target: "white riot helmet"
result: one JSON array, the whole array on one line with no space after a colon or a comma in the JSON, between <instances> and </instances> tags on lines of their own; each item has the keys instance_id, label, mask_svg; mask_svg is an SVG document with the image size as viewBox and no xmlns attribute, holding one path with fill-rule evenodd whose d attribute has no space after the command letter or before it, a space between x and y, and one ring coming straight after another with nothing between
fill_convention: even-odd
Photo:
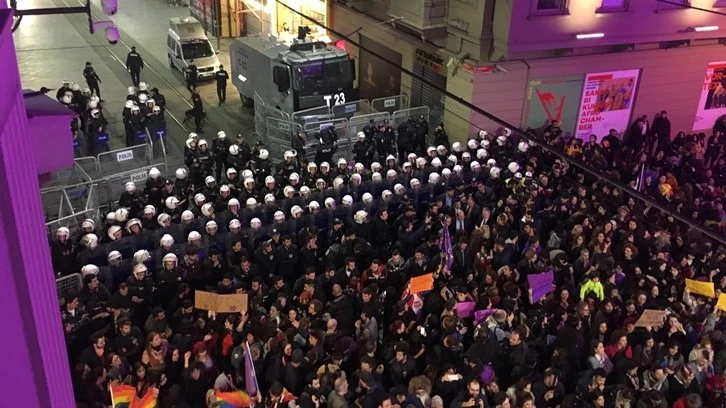
<instances>
[{"instance_id":1,"label":"white riot helmet","mask_svg":"<svg viewBox=\"0 0 726 408\"><path fill-rule=\"evenodd\" d=\"M96 116L100 115L100 110L96 109L92 109L91 114L91 115L95 117Z\"/></svg>"},{"instance_id":2,"label":"white riot helmet","mask_svg":"<svg viewBox=\"0 0 726 408\"><path fill-rule=\"evenodd\" d=\"M227 204L228 208L231 207L235 206L239 208L240 207L240 203L237 199L233 198L229 200Z\"/></svg>"},{"instance_id":3,"label":"white riot helmet","mask_svg":"<svg viewBox=\"0 0 726 408\"><path fill-rule=\"evenodd\" d=\"M414 178L410 180L410 185L412 188L420 186L420 181L416 178Z\"/></svg>"},{"instance_id":4,"label":"white riot helmet","mask_svg":"<svg viewBox=\"0 0 726 408\"><path fill-rule=\"evenodd\" d=\"M355 181L358 183L360 183L362 181L362 177L360 173L353 173L355 174L351 175L351 181Z\"/></svg>"},{"instance_id":5,"label":"white riot helmet","mask_svg":"<svg viewBox=\"0 0 726 408\"><path fill-rule=\"evenodd\" d=\"M501 135L497 137L496 141L498 146L503 146L505 145L507 140L505 136Z\"/></svg>"},{"instance_id":6,"label":"white riot helmet","mask_svg":"<svg viewBox=\"0 0 726 408\"><path fill-rule=\"evenodd\" d=\"M174 211L179 203L179 199L174 196L170 196L165 200L165 204L167 208Z\"/></svg>"},{"instance_id":7,"label":"white riot helmet","mask_svg":"<svg viewBox=\"0 0 726 408\"><path fill-rule=\"evenodd\" d=\"M481 166L480 166L479 162L475 161L473 161L472 163L471 161L470 168L473 170L479 170Z\"/></svg>"},{"instance_id":8,"label":"white riot helmet","mask_svg":"<svg viewBox=\"0 0 726 408\"><path fill-rule=\"evenodd\" d=\"M182 212L181 219L184 222L190 222L194 220L194 213L189 210L186 210Z\"/></svg>"},{"instance_id":9,"label":"white riot helmet","mask_svg":"<svg viewBox=\"0 0 726 408\"><path fill-rule=\"evenodd\" d=\"M327 162L323 162L320 164L320 168L321 170L326 169L330 169L330 164Z\"/></svg>"},{"instance_id":10,"label":"white riot helmet","mask_svg":"<svg viewBox=\"0 0 726 408\"><path fill-rule=\"evenodd\" d=\"M216 179L212 176L207 176L205 179L205 185L209 186L216 182Z\"/></svg>"},{"instance_id":11,"label":"white riot helmet","mask_svg":"<svg viewBox=\"0 0 726 408\"><path fill-rule=\"evenodd\" d=\"M334 189L340 189L344 183L344 180L340 177L336 177L333 182L333 185Z\"/></svg>"},{"instance_id":12,"label":"white riot helmet","mask_svg":"<svg viewBox=\"0 0 726 408\"><path fill-rule=\"evenodd\" d=\"M362 195L362 201L365 203L369 203L373 201L373 195L367 192Z\"/></svg>"},{"instance_id":13,"label":"white riot helmet","mask_svg":"<svg viewBox=\"0 0 726 408\"><path fill-rule=\"evenodd\" d=\"M140 82L139 85L139 90L142 91L147 91L148 89L148 87L146 83L144 82Z\"/></svg>"},{"instance_id":14,"label":"white riot helmet","mask_svg":"<svg viewBox=\"0 0 726 408\"><path fill-rule=\"evenodd\" d=\"M481 141L480 146L481 147L485 149L487 149L490 145L490 141L485 139Z\"/></svg>"},{"instance_id":15,"label":"white riot helmet","mask_svg":"<svg viewBox=\"0 0 726 408\"><path fill-rule=\"evenodd\" d=\"M317 169L317 164L313 162L309 162L311 163L308 163L307 168L309 172L312 169Z\"/></svg>"},{"instance_id":16,"label":"white riot helmet","mask_svg":"<svg viewBox=\"0 0 726 408\"><path fill-rule=\"evenodd\" d=\"M189 139L197 140L198 138L198 134L194 132L190 132L188 136Z\"/></svg>"},{"instance_id":17,"label":"white riot helmet","mask_svg":"<svg viewBox=\"0 0 726 408\"><path fill-rule=\"evenodd\" d=\"M136 90L134 86L128 86L127 89L127 94L130 95L135 95L136 91Z\"/></svg>"},{"instance_id":18,"label":"white riot helmet","mask_svg":"<svg viewBox=\"0 0 726 408\"><path fill-rule=\"evenodd\" d=\"M374 172L371 177L371 178L373 182L378 182L382 181L382 175L378 172Z\"/></svg>"},{"instance_id":19,"label":"white riot helmet","mask_svg":"<svg viewBox=\"0 0 726 408\"><path fill-rule=\"evenodd\" d=\"M122 232L122 228L119 226L115 225L110 227L107 233L108 237L112 240L114 240L118 239L116 236L117 234Z\"/></svg>"},{"instance_id":20,"label":"white riot helmet","mask_svg":"<svg viewBox=\"0 0 726 408\"><path fill-rule=\"evenodd\" d=\"M459 142L454 142L452 145L452 150L457 153L460 153L462 149L461 148L461 143Z\"/></svg>"},{"instance_id":21,"label":"white riot helmet","mask_svg":"<svg viewBox=\"0 0 726 408\"><path fill-rule=\"evenodd\" d=\"M448 168L444 168L442 171L442 176L446 178L448 178L452 173L452 171Z\"/></svg>"},{"instance_id":22,"label":"white riot helmet","mask_svg":"<svg viewBox=\"0 0 726 408\"><path fill-rule=\"evenodd\" d=\"M237 175L237 171L233 168L228 168L226 171L227 178L231 178L232 175Z\"/></svg>"},{"instance_id":23,"label":"white riot helmet","mask_svg":"<svg viewBox=\"0 0 726 408\"><path fill-rule=\"evenodd\" d=\"M397 194L401 195L405 193L405 187L401 184L399 183L394 186L394 191Z\"/></svg>"},{"instance_id":24,"label":"white riot helmet","mask_svg":"<svg viewBox=\"0 0 726 408\"><path fill-rule=\"evenodd\" d=\"M306 186L302 186L299 191L300 191L300 195L303 197L305 197L309 196L311 192L310 188Z\"/></svg>"},{"instance_id":25,"label":"white riot helmet","mask_svg":"<svg viewBox=\"0 0 726 408\"><path fill-rule=\"evenodd\" d=\"M122 258L122 254L118 251L115 250L108 253L107 260L110 262L117 260L119 260Z\"/></svg>"},{"instance_id":26,"label":"white riot helmet","mask_svg":"<svg viewBox=\"0 0 726 408\"><path fill-rule=\"evenodd\" d=\"M59 227L56 232L56 236L61 237L65 237L66 239L70 236L70 232L68 228L64 227Z\"/></svg>"},{"instance_id":27,"label":"white riot helmet","mask_svg":"<svg viewBox=\"0 0 726 408\"><path fill-rule=\"evenodd\" d=\"M142 93L138 95L138 97L139 103L145 105L148 100L148 96L144 93Z\"/></svg>"},{"instance_id":28,"label":"white riot helmet","mask_svg":"<svg viewBox=\"0 0 726 408\"><path fill-rule=\"evenodd\" d=\"M469 139L467 143L468 148L472 150L473 150L477 149L479 144L478 143L475 139Z\"/></svg>"},{"instance_id":29,"label":"white riot helmet","mask_svg":"<svg viewBox=\"0 0 726 408\"><path fill-rule=\"evenodd\" d=\"M160 246L167 248L168 248L174 245L174 241L173 237L169 234L165 234L161 237L160 242Z\"/></svg>"},{"instance_id":30,"label":"white riot helmet","mask_svg":"<svg viewBox=\"0 0 726 408\"><path fill-rule=\"evenodd\" d=\"M258 218L252 218L250 222L250 227L254 229L259 229L261 226L261 220Z\"/></svg>"},{"instance_id":31,"label":"white riot helmet","mask_svg":"<svg viewBox=\"0 0 726 408\"><path fill-rule=\"evenodd\" d=\"M331 209L335 208L335 199L331 198L333 197L329 197L325 199L324 204L326 208Z\"/></svg>"},{"instance_id":32,"label":"white riot helmet","mask_svg":"<svg viewBox=\"0 0 726 408\"><path fill-rule=\"evenodd\" d=\"M178 257L173 253L168 253L162 258L162 262L165 264L168 262L173 263L173 266L176 267L178 263Z\"/></svg>"},{"instance_id":33,"label":"white riot helmet","mask_svg":"<svg viewBox=\"0 0 726 408\"><path fill-rule=\"evenodd\" d=\"M442 145L438 145L436 148L437 153L440 155L441 155L445 154L446 150L446 147Z\"/></svg>"},{"instance_id":34,"label":"white riot helmet","mask_svg":"<svg viewBox=\"0 0 726 408\"><path fill-rule=\"evenodd\" d=\"M132 232L132 227L135 225L139 227L140 229L142 226L140 219L134 218L127 222L125 226L126 230L130 233Z\"/></svg>"},{"instance_id":35,"label":"white riot helmet","mask_svg":"<svg viewBox=\"0 0 726 408\"><path fill-rule=\"evenodd\" d=\"M131 100L127 100L124 105L125 108L127 109L131 109L135 105L133 101Z\"/></svg>"},{"instance_id":36,"label":"white riot helmet","mask_svg":"<svg viewBox=\"0 0 726 408\"><path fill-rule=\"evenodd\" d=\"M348 163L347 162L345 158L340 158L337 163L339 167L340 166L343 165L347 166Z\"/></svg>"},{"instance_id":37,"label":"white riot helmet","mask_svg":"<svg viewBox=\"0 0 726 408\"><path fill-rule=\"evenodd\" d=\"M203 146L207 146L208 148L208 141L207 143L206 139L201 139L200 141L199 139L198 145L199 147Z\"/></svg>"},{"instance_id":38,"label":"white riot helmet","mask_svg":"<svg viewBox=\"0 0 726 408\"><path fill-rule=\"evenodd\" d=\"M496 160L493 158L491 158L487 160L487 167L492 168L496 166L497 164Z\"/></svg>"},{"instance_id":39,"label":"white riot helmet","mask_svg":"<svg viewBox=\"0 0 726 408\"><path fill-rule=\"evenodd\" d=\"M139 250L134 253L133 258L136 263L143 263L151 259L151 256L148 250Z\"/></svg>"},{"instance_id":40,"label":"white riot helmet","mask_svg":"<svg viewBox=\"0 0 726 408\"><path fill-rule=\"evenodd\" d=\"M378 162L373 162L371 165L371 171L374 172L379 172L382 167L382 165Z\"/></svg>"},{"instance_id":41,"label":"white riot helmet","mask_svg":"<svg viewBox=\"0 0 726 408\"><path fill-rule=\"evenodd\" d=\"M283 155L284 160L291 160L295 158L295 154L292 151L288 150L289 151L285 151Z\"/></svg>"},{"instance_id":42,"label":"white riot helmet","mask_svg":"<svg viewBox=\"0 0 726 408\"><path fill-rule=\"evenodd\" d=\"M210 234L218 229L218 225L215 220L211 220L207 222L205 226L205 230Z\"/></svg>"},{"instance_id":43,"label":"white riot helmet","mask_svg":"<svg viewBox=\"0 0 726 408\"><path fill-rule=\"evenodd\" d=\"M366 137L364 132L360 131L362 132L358 132L357 135L358 141L364 141Z\"/></svg>"},{"instance_id":44,"label":"white riot helmet","mask_svg":"<svg viewBox=\"0 0 726 408\"><path fill-rule=\"evenodd\" d=\"M351 196L349 195L345 195L342 199L341 201L343 205L351 205L353 204L353 200Z\"/></svg>"},{"instance_id":45,"label":"white riot helmet","mask_svg":"<svg viewBox=\"0 0 726 408\"><path fill-rule=\"evenodd\" d=\"M438 173L434 172L433 172L429 174L429 177L428 182L431 184L438 184L440 180L440 176Z\"/></svg>"},{"instance_id":46,"label":"white riot helmet","mask_svg":"<svg viewBox=\"0 0 726 408\"><path fill-rule=\"evenodd\" d=\"M71 90L75 92L80 91L80 85L74 82L74 83L71 84Z\"/></svg>"},{"instance_id":47,"label":"white riot helmet","mask_svg":"<svg viewBox=\"0 0 726 408\"><path fill-rule=\"evenodd\" d=\"M144 207L143 214L146 215L150 215L153 217L155 214L156 216L156 208L152 205L147 205Z\"/></svg>"},{"instance_id":48,"label":"white riot helmet","mask_svg":"<svg viewBox=\"0 0 726 408\"><path fill-rule=\"evenodd\" d=\"M488 134L485 130L480 130L479 129L478 136L480 139L484 139Z\"/></svg>"},{"instance_id":49,"label":"white riot helmet","mask_svg":"<svg viewBox=\"0 0 726 408\"><path fill-rule=\"evenodd\" d=\"M501 171L502 170L497 167L494 167L490 169L490 177L494 179L495 179L499 178Z\"/></svg>"},{"instance_id":50,"label":"white riot helmet","mask_svg":"<svg viewBox=\"0 0 726 408\"><path fill-rule=\"evenodd\" d=\"M246 202L247 207L253 207L257 205L257 200L254 198L251 197L247 199Z\"/></svg>"},{"instance_id":51,"label":"white riot helmet","mask_svg":"<svg viewBox=\"0 0 726 408\"><path fill-rule=\"evenodd\" d=\"M356 173L361 174L365 172L365 168L363 164L361 163L355 163L354 168Z\"/></svg>"},{"instance_id":52,"label":"white riot helmet","mask_svg":"<svg viewBox=\"0 0 726 408\"><path fill-rule=\"evenodd\" d=\"M262 149L259 151L258 158L261 160L266 160L269 156L269 151L266 149Z\"/></svg>"},{"instance_id":53,"label":"white riot helmet","mask_svg":"<svg viewBox=\"0 0 726 408\"><path fill-rule=\"evenodd\" d=\"M189 242L199 240L201 239L201 235L199 232L195 231L191 231L188 235L187 239L188 241Z\"/></svg>"},{"instance_id":54,"label":"white riot helmet","mask_svg":"<svg viewBox=\"0 0 726 408\"><path fill-rule=\"evenodd\" d=\"M471 159L471 155L470 152L466 151L467 152L462 153L462 160L467 159Z\"/></svg>"},{"instance_id":55,"label":"white riot helmet","mask_svg":"<svg viewBox=\"0 0 726 408\"><path fill-rule=\"evenodd\" d=\"M125 185L125 191L130 194L134 193L136 190L136 186L134 182L127 182Z\"/></svg>"},{"instance_id":56,"label":"white riot helmet","mask_svg":"<svg viewBox=\"0 0 726 408\"><path fill-rule=\"evenodd\" d=\"M271 176L266 176L264 182L267 185L273 184L275 183L275 179L274 177L270 175Z\"/></svg>"},{"instance_id":57,"label":"white riot helmet","mask_svg":"<svg viewBox=\"0 0 726 408\"><path fill-rule=\"evenodd\" d=\"M106 215L106 223L108 224L112 224L116 222L116 215L114 211L112 211Z\"/></svg>"},{"instance_id":58,"label":"white riot helmet","mask_svg":"<svg viewBox=\"0 0 726 408\"><path fill-rule=\"evenodd\" d=\"M409 153L407 157L408 161L411 162L415 161L417 157L418 156L414 153Z\"/></svg>"},{"instance_id":59,"label":"white riot helmet","mask_svg":"<svg viewBox=\"0 0 726 408\"><path fill-rule=\"evenodd\" d=\"M452 154L452 155L449 156L447 160L453 164L455 165L458 161L458 160L457 156L456 156Z\"/></svg>"},{"instance_id":60,"label":"white riot helmet","mask_svg":"<svg viewBox=\"0 0 726 408\"><path fill-rule=\"evenodd\" d=\"M426 159L422 157L416 159L416 166L419 168L423 168L426 164Z\"/></svg>"},{"instance_id":61,"label":"white riot helmet","mask_svg":"<svg viewBox=\"0 0 726 408\"><path fill-rule=\"evenodd\" d=\"M182 180L186 178L187 174L187 173L186 169L180 168L179 168L175 171L175 175L177 179Z\"/></svg>"},{"instance_id":62,"label":"white riot helmet","mask_svg":"<svg viewBox=\"0 0 726 408\"><path fill-rule=\"evenodd\" d=\"M142 263L138 263L140 264L135 265L133 269L133 275L137 278L139 278L148 271L148 268Z\"/></svg>"},{"instance_id":63,"label":"white riot helmet","mask_svg":"<svg viewBox=\"0 0 726 408\"><path fill-rule=\"evenodd\" d=\"M275 198L273 194L269 193L265 195L264 199L265 203L271 205L275 203Z\"/></svg>"},{"instance_id":64,"label":"white riot helmet","mask_svg":"<svg viewBox=\"0 0 726 408\"><path fill-rule=\"evenodd\" d=\"M242 171L241 175L243 180L245 180L249 178L252 178L254 174L251 170L247 169L246 169Z\"/></svg>"},{"instance_id":65,"label":"white riot helmet","mask_svg":"<svg viewBox=\"0 0 726 408\"><path fill-rule=\"evenodd\" d=\"M431 161L432 166L436 168L438 168L442 166L441 160L437 157Z\"/></svg>"},{"instance_id":66,"label":"white riot helmet","mask_svg":"<svg viewBox=\"0 0 726 408\"><path fill-rule=\"evenodd\" d=\"M510 162L507 168L509 172L514 173L518 172L520 169L520 165L516 162Z\"/></svg>"},{"instance_id":67,"label":"white riot helmet","mask_svg":"<svg viewBox=\"0 0 726 408\"><path fill-rule=\"evenodd\" d=\"M294 172L290 174L289 178L290 182L298 182L300 178L299 179L299 175L295 172Z\"/></svg>"},{"instance_id":68,"label":"white riot helmet","mask_svg":"<svg viewBox=\"0 0 726 408\"><path fill-rule=\"evenodd\" d=\"M155 180L156 179L161 175L160 171L155 167L153 167L149 172L149 176L150 178Z\"/></svg>"},{"instance_id":69,"label":"white riot helmet","mask_svg":"<svg viewBox=\"0 0 726 408\"><path fill-rule=\"evenodd\" d=\"M99 239L97 235L95 234L86 234L82 239L81 241L84 247L93 249L97 247Z\"/></svg>"},{"instance_id":70,"label":"white riot helmet","mask_svg":"<svg viewBox=\"0 0 726 408\"><path fill-rule=\"evenodd\" d=\"M81 272L82 276L84 277L88 275L97 275L99 271L99 270L98 266L91 264L87 264L82 267Z\"/></svg>"},{"instance_id":71,"label":"white riot helmet","mask_svg":"<svg viewBox=\"0 0 726 408\"><path fill-rule=\"evenodd\" d=\"M527 142L523 141L518 144L518 150L523 153L527 152L529 148L529 144Z\"/></svg>"},{"instance_id":72,"label":"white riot helmet","mask_svg":"<svg viewBox=\"0 0 726 408\"><path fill-rule=\"evenodd\" d=\"M224 131L221 131L217 132L217 138L221 140L224 140L226 137L226 133Z\"/></svg>"},{"instance_id":73,"label":"white riot helmet","mask_svg":"<svg viewBox=\"0 0 726 408\"><path fill-rule=\"evenodd\" d=\"M234 219L229 222L229 229L232 230L240 229L241 227L241 223L238 219Z\"/></svg>"},{"instance_id":74,"label":"white riot helmet","mask_svg":"<svg viewBox=\"0 0 726 408\"><path fill-rule=\"evenodd\" d=\"M503 130L504 134L506 137L510 137L512 133L512 130L508 128L504 128Z\"/></svg>"},{"instance_id":75,"label":"white riot helmet","mask_svg":"<svg viewBox=\"0 0 726 408\"><path fill-rule=\"evenodd\" d=\"M239 146L234 144L229 147L228 151L230 155L234 156L238 155L239 151Z\"/></svg>"},{"instance_id":76,"label":"white riot helmet","mask_svg":"<svg viewBox=\"0 0 726 408\"><path fill-rule=\"evenodd\" d=\"M477 159L482 160L487 158L488 157L488 153L487 150L481 148L477 150Z\"/></svg>"},{"instance_id":77,"label":"white riot helmet","mask_svg":"<svg viewBox=\"0 0 726 408\"><path fill-rule=\"evenodd\" d=\"M61 99L62 103L66 105L70 105L72 102L72 95L65 94Z\"/></svg>"},{"instance_id":78,"label":"white riot helmet","mask_svg":"<svg viewBox=\"0 0 726 408\"><path fill-rule=\"evenodd\" d=\"M115 211L116 221L120 223L125 223L128 218L129 213L128 209L124 208L120 208Z\"/></svg>"},{"instance_id":79,"label":"white riot helmet","mask_svg":"<svg viewBox=\"0 0 726 408\"><path fill-rule=\"evenodd\" d=\"M283 212L281 211L276 211L273 217L275 221L283 221L285 220L285 216Z\"/></svg>"},{"instance_id":80,"label":"white riot helmet","mask_svg":"<svg viewBox=\"0 0 726 408\"><path fill-rule=\"evenodd\" d=\"M230 189L228 185L224 185L220 186L220 195L224 193L229 193L230 191Z\"/></svg>"},{"instance_id":81,"label":"white riot helmet","mask_svg":"<svg viewBox=\"0 0 726 408\"><path fill-rule=\"evenodd\" d=\"M254 184L255 182L253 178L251 177L246 177L243 182L244 186L251 189L254 188Z\"/></svg>"},{"instance_id":82,"label":"white riot helmet","mask_svg":"<svg viewBox=\"0 0 726 408\"><path fill-rule=\"evenodd\" d=\"M387 201L391 199L393 195L393 193L389 190L384 190L382 193L382 199L385 201Z\"/></svg>"},{"instance_id":83,"label":"white riot helmet","mask_svg":"<svg viewBox=\"0 0 726 408\"><path fill-rule=\"evenodd\" d=\"M363 210L360 210L355 213L354 217L353 217L355 222L359 224L363 224L365 221L368 215L368 213L367 212Z\"/></svg>"},{"instance_id":84,"label":"white riot helmet","mask_svg":"<svg viewBox=\"0 0 726 408\"><path fill-rule=\"evenodd\" d=\"M463 170L463 167L460 165L455 165L453 168L453 172L457 174L461 174Z\"/></svg>"},{"instance_id":85,"label":"white riot helmet","mask_svg":"<svg viewBox=\"0 0 726 408\"><path fill-rule=\"evenodd\" d=\"M389 169L386 173L386 177L389 179L394 179L397 177L397 173L396 170L392 169Z\"/></svg>"},{"instance_id":86,"label":"white riot helmet","mask_svg":"<svg viewBox=\"0 0 726 408\"><path fill-rule=\"evenodd\" d=\"M294 188L290 186L287 186L283 188L283 196L289 198L290 198L294 195L295 191L295 189Z\"/></svg>"},{"instance_id":87,"label":"white riot helmet","mask_svg":"<svg viewBox=\"0 0 726 408\"><path fill-rule=\"evenodd\" d=\"M292 217L296 217L300 216L304 212L302 208L298 205L294 205L291 209L291 213Z\"/></svg>"},{"instance_id":88,"label":"white riot helmet","mask_svg":"<svg viewBox=\"0 0 726 408\"><path fill-rule=\"evenodd\" d=\"M206 197L201 193L197 193L194 197L194 201L197 206L200 206L205 203L206 199Z\"/></svg>"},{"instance_id":89,"label":"white riot helmet","mask_svg":"<svg viewBox=\"0 0 726 408\"><path fill-rule=\"evenodd\" d=\"M214 205L211 203L205 203L201 208L202 215L206 217L210 217L212 214L214 210Z\"/></svg>"},{"instance_id":90,"label":"white riot helmet","mask_svg":"<svg viewBox=\"0 0 726 408\"><path fill-rule=\"evenodd\" d=\"M165 227L171 224L171 216L165 213L160 213L157 218L157 222L161 227Z\"/></svg>"}]
</instances>

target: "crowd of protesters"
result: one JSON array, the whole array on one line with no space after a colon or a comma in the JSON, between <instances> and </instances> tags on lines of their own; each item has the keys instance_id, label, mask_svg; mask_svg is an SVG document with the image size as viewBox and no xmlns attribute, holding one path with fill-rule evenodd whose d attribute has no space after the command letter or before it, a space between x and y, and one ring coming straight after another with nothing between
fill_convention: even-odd
<instances>
[{"instance_id":1,"label":"crowd of protesters","mask_svg":"<svg viewBox=\"0 0 726 408\"><path fill-rule=\"evenodd\" d=\"M84 287L77 296L65 296L61 310L77 400L89 408L111 405L107 384L128 383L142 395L151 387L158 389L159 407L215 407L213 390L245 389L245 342L256 372L258 405L276 408L291 404L303 407L417 408L562 407L719 407L726 406L726 315L712 299L685 291L685 278L715 283L716 298L726 289L726 249L661 213L503 129L449 145L441 125L436 131L437 145L407 153L367 148L366 163L308 161L300 142L275 165L263 143L251 146L220 131L211 146L193 133L187 142L186 165L168 179L153 168L143 187L128 183L115 208L103 220L85 220L77 231L60 227L51 239L52 264L59 277L81 273ZM726 121L717 122L712 136L672 135L664 112L650 126L646 117L639 118L623 139L614 133L585 142L566 140L557 123L530 134L615 178L643 189L699 223L723 230L724 140ZM248 294L248 306L243 313L219 314L195 308L195 290ZM391 130L386 123L361 134L359 142L376 147L384 132L415 139L426 121L416 119ZM552 291L535 300L527 276L553 271ZM667 311L666 319L655 326L635 327L645 309ZM433 290L411 294L409 280L433 273ZM457 302L475 302L474 313L459 317ZM335 133L325 130L320 145L335 145ZM447 252L445 236L451 236L452 250Z\"/></svg>"}]
</instances>

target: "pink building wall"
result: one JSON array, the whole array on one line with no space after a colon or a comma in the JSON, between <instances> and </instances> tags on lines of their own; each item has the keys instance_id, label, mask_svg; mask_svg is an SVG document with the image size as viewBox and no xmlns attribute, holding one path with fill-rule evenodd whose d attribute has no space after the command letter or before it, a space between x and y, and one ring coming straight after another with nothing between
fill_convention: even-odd
<instances>
[{"instance_id":1,"label":"pink building wall","mask_svg":"<svg viewBox=\"0 0 726 408\"><path fill-rule=\"evenodd\" d=\"M723 16L693 9L680 9L650 0L629 0L627 12L595 12L601 6L601 0L569 0L567 5L568 13L561 15L533 15L531 5L536 0L517 0L505 2L500 1L496 2L494 26L495 41L501 45L507 39L509 54L539 50L578 47L595 47L618 44L657 42L701 38L719 38L718 32L695 33L684 31L689 27L716 25L720 24L723 31L722 37L726 36L726 26ZM726 8L713 8L718 0L690 0L691 6L726 12ZM601 39L579 40L575 39L575 34L603 32L606 36ZM725 7L726 2L721 1Z\"/></svg>"},{"instance_id":2,"label":"pink building wall","mask_svg":"<svg viewBox=\"0 0 726 408\"><path fill-rule=\"evenodd\" d=\"M5 79L0 91L0 188L3 198L0 202L0 304L0 321L3 327L0 333L0 389L3 395L3 407L51 407L70 408L75 407L54 279L46 237L35 162L34 143L29 143L27 121L11 30L12 18L5 2L0 0L0 69Z\"/></svg>"}]
</instances>

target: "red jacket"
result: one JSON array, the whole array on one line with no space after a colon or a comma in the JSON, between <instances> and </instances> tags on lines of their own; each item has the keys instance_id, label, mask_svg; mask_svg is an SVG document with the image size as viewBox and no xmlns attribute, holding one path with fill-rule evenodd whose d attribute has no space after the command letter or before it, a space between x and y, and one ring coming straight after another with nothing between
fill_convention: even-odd
<instances>
[{"instance_id":1,"label":"red jacket","mask_svg":"<svg viewBox=\"0 0 726 408\"><path fill-rule=\"evenodd\" d=\"M620 350L617 345L616 342L615 344L611 344L606 347L605 350L606 353L612 361L617 353L622 351L628 360L632 359L632 350L629 344L625 350Z\"/></svg>"}]
</instances>

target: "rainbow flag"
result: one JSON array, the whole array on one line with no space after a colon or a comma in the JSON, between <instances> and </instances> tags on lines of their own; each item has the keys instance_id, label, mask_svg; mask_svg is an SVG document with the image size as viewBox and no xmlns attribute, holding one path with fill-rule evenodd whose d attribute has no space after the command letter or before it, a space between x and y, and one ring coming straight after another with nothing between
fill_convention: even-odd
<instances>
[{"instance_id":1,"label":"rainbow flag","mask_svg":"<svg viewBox=\"0 0 726 408\"><path fill-rule=\"evenodd\" d=\"M236 390L238 391L226 392L215 391L215 396L217 400L216 407L225 408L240 408L251 407L255 405L255 401L245 392L240 390Z\"/></svg>"},{"instance_id":2,"label":"rainbow flag","mask_svg":"<svg viewBox=\"0 0 726 408\"><path fill-rule=\"evenodd\" d=\"M134 387L129 385L122 385L112 385L110 389L112 400L112 404L113 408L130 408L131 403L136 399L136 392Z\"/></svg>"},{"instance_id":3,"label":"rainbow flag","mask_svg":"<svg viewBox=\"0 0 726 408\"><path fill-rule=\"evenodd\" d=\"M155 388L149 388L146 393L142 398L137 398L132 401L129 408L157 408L157 393Z\"/></svg>"},{"instance_id":4,"label":"rainbow flag","mask_svg":"<svg viewBox=\"0 0 726 408\"><path fill-rule=\"evenodd\" d=\"M285 388L284 387L281 396L281 402L283 403L287 403L291 401L296 399L296 397L292 394Z\"/></svg>"}]
</instances>

